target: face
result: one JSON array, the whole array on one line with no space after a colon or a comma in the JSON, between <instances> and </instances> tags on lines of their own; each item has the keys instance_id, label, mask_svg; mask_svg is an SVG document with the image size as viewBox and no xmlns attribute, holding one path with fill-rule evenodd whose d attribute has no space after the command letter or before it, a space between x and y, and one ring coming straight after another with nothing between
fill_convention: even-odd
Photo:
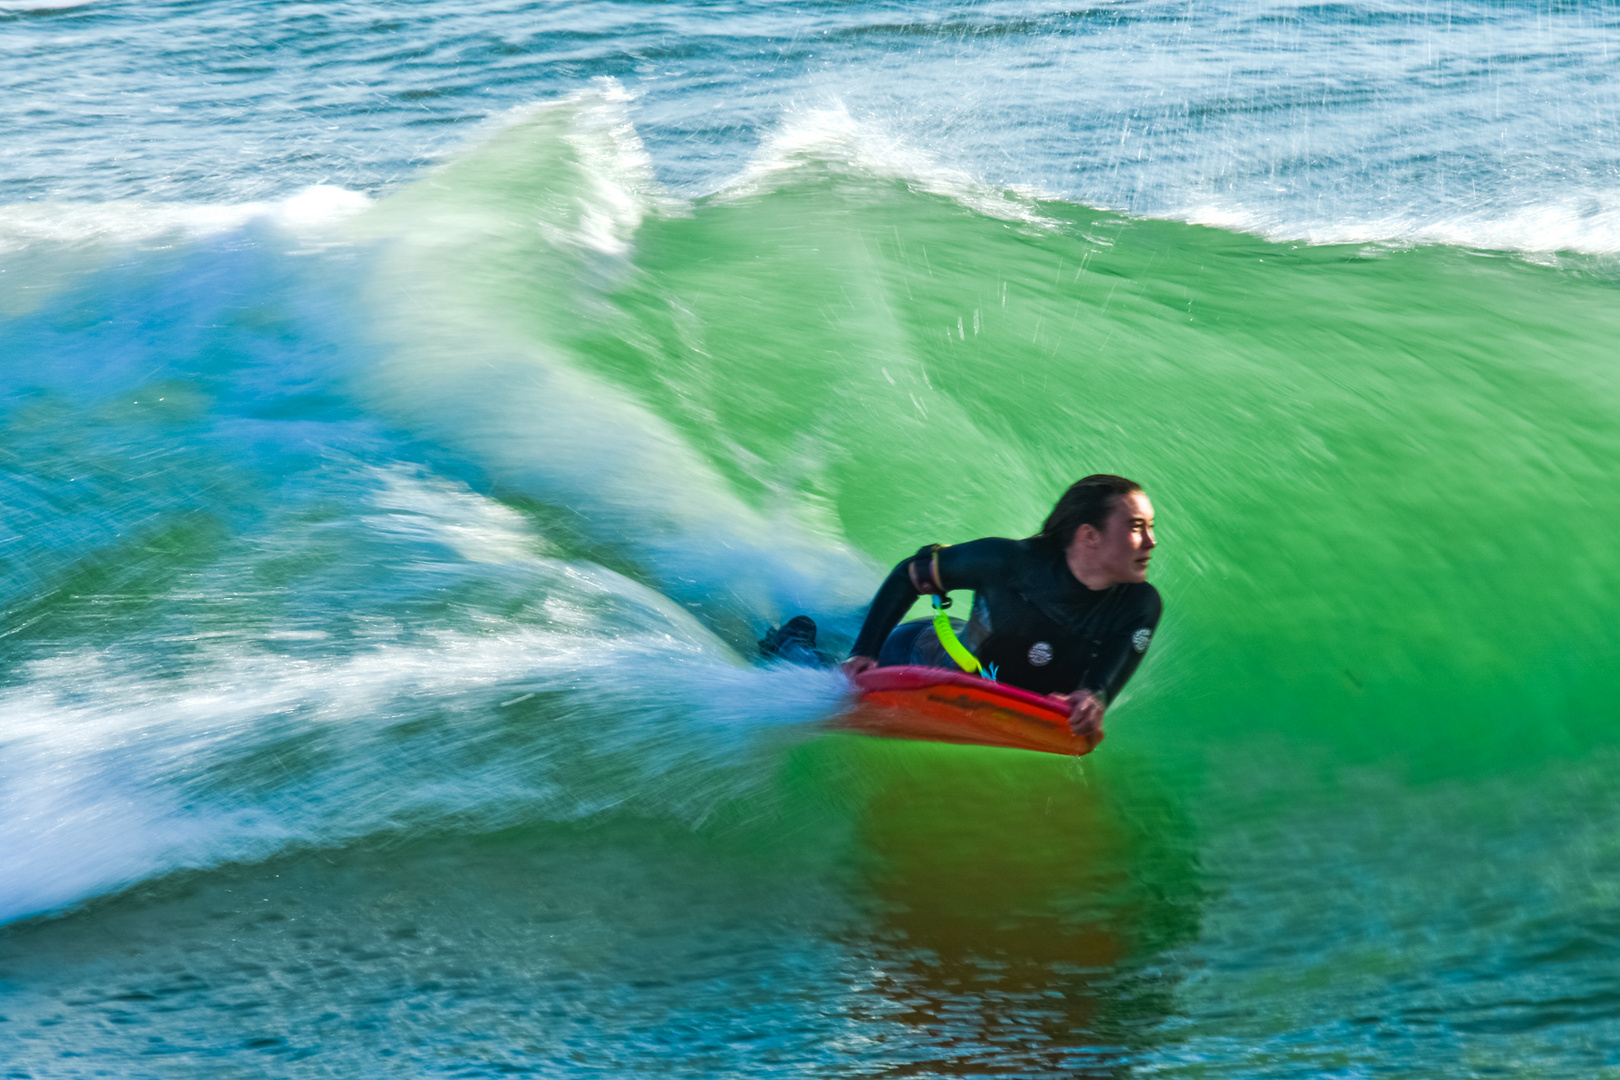
<instances>
[{"instance_id":1,"label":"face","mask_svg":"<svg viewBox=\"0 0 1620 1080\"><path fill-rule=\"evenodd\" d=\"M1151 554L1156 545L1153 529L1154 519L1152 505L1143 492L1132 492L1118 498L1101 532L1085 524L1076 531L1074 544L1082 548L1091 576L1105 580L1108 584L1145 581Z\"/></svg>"}]
</instances>

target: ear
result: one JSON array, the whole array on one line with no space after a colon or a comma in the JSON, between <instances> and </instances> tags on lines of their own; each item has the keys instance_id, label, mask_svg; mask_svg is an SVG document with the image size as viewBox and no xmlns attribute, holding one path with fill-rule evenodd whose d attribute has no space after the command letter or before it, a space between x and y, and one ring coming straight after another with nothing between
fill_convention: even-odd
<instances>
[{"instance_id":1,"label":"ear","mask_svg":"<svg viewBox=\"0 0 1620 1080\"><path fill-rule=\"evenodd\" d=\"M1100 539L1102 534L1092 525L1088 523L1082 523L1076 530L1075 537L1088 546L1095 545Z\"/></svg>"}]
</instances>

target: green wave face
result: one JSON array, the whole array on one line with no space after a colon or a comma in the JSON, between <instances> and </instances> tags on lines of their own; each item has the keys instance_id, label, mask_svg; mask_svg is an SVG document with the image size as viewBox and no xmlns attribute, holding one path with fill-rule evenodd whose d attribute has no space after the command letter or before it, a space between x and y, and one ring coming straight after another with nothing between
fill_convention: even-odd
<instances>
[{"instance_id":1,"label":"green wave face","mask_svg":"<svg viewBox=\"0 0 1620 1080\"><path fill-rule=\"evenodd\" d=\"M1316 746L1340 763L1392 760L1421 774L1486 773L1610 742L1614 713L1604 658L1615 656L1619 504L1607 466L1618 458L1620 382L1612 356L1620 315L1614 278L1608 272L1454 249L1281 245L1201 227L1121 218L1051 202L1007 205L1000 220L945 197L808 164L760 193L704 201L688 215L649 220L635 237L634 270L610 298L628 324L578 342L577 353L680 429L740 489L764 500L774 482L831 505L854 545L886 565L925 542L1032 533L1065 484L1090 471L1115 471L1142 481L1157 506L1159 547L1152 575L1168 606L1154 652L1118 710L1109 752L1204 756L1277 739Z\"/></svg>"},{"instance_id":2,"label":"green wave face","mask_svg":"<svg viewBox=\"0 0 1620 1080\"><path fill-rule=\"evenodd\" d=\"M1610 673L1620 562L1610 542L1620 518L1610 464L1620 458L1617 291L1612 269L1439 247L1303 246L1035 201L969 209L961 199L810 162L762 191L709 199L684 216L648 220L612 304L635 330L584 340L578 354L671 422L741 490L764 503L787 489L832 508L854 546L887 565L924 543L1032 533L1067 482L1098 470L1143 482L1159 511L1154 580L1168 605L1152 654L1109 718L1109 741L1079 769L949 748L811 747L795 768L855 800L863 894L884 913L877 925L923 953L885 953L893 998L972 1046L993 1043L1006 996L1059 994L1050 1042L1117 1042L1175 1075L1314 1075L1351 1059L1441 1075L1466 1063L1547 1060L1553 1076L1573 1061L1547 1026L1602 1009L1582 996L1597 959L1576 946L1605 922L1601 865L1612 865L1614 799L1602 793L1616 728ZM1465 1054L1423 1042L1425 1008L1440 1011L1439 1030L1480 1033ZM1418 1033L1400 1052L1362 1044L1359 1033ZM1549 985L1578 1003L1560 1013L1545 1003ZM1034 1069L1038 1055L1012 1056L1001 1067ZM975 1022L948 1019L967 1000Z\"/></svg>"}]
</instances>

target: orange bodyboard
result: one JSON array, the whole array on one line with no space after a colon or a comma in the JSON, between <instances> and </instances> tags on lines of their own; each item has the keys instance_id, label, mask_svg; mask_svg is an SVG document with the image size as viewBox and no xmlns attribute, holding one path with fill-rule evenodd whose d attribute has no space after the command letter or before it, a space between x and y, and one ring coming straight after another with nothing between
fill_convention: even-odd
<instances>
[{"instance_id":1,"label":"orange bodyboard","mask_svg":"<svg viewBox=\"0 0 1620 1080\"><path fill-rule=\"evenodd\" d=\"M859 697L855 707L841 718L841 727L875 736L1030 750L1075 756L1091 752L1096 742L1073 735L1068 726L1068 710L1052 698L956 671L916 666L899 666L868 669L853 678Z\"/></svg>"}]
</instances>

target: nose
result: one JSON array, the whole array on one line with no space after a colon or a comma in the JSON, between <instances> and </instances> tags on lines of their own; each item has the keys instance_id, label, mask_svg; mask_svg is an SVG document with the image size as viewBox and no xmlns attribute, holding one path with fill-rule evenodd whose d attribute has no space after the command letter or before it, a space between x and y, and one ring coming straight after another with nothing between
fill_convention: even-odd
<instances>
[{"instance_id":1,"label":"nose","mask_svg":"<svg viewBox=\"0 0 1620 1080\"><path fill-rule=\"evenodd\" d=\"M1149 527L1144 530L1145 541L1142 550L1149 551L1156 547L1156 540L1152 527Z\"/></svg>"}]
</instances>

